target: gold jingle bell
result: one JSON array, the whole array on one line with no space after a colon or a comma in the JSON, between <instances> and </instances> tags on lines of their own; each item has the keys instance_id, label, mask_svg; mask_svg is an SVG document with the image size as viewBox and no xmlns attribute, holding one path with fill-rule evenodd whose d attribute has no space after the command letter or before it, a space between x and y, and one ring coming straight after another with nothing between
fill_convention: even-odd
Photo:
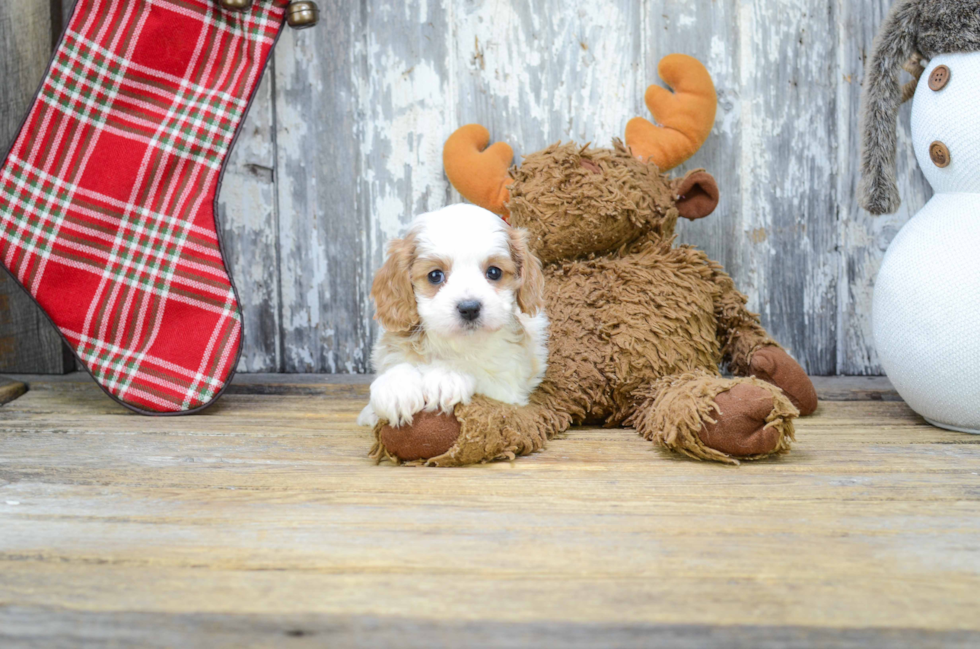
<instances>
[{"instance_id":1,"label":"gold jingle bell","mask_svg":"<svg viewBox=\"0 0 980 649\"><path fill-rule=\"evenodd\" d=\"M318 21L318 8L315 2L309 1L294 1L287 7L287 21L290 26L296 29L302 29L314 26Z\"/></svg>"},{"instance_id":2,"label":"gold jingle bell","mask_svg":"<svg viewBox=\"0 0 980 649\"><path fill-rule=\"evenodd\" d=\"M244 11L250 9L252 5L252 0L219 0L219 4L225 9L231 11Z\"/></svg>"}]
</instances>

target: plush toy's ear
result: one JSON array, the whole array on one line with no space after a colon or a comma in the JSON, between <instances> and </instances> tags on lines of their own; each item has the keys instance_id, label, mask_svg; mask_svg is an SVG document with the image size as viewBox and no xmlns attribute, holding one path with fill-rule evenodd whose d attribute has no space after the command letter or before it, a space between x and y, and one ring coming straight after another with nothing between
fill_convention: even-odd
<instances>
[{"instance_id":1,"label":"plush toy's ear","mask_svg":"<svg viewBox=\"0 0 980 649\"><path fill-rule=\"evenodd\" d=\"M673 186L678 211L679 215L690 220L694 220L708 216L714 211L718 204L720 195L715 178L701 168L687 173L683 178L674 181Z\"/></svg>"},{"instance_id":2,"label":"plush toy's ear","mask_svg":"<svg viewBox=\"0 0 980 649\"><path fill-rule=\"evenodd\" d=\"M372 287L371 296L376 304L376 318L388 332L409 332L420 324L414 290L411 280L411 268L415 255L415 233L409 233L405 238L395 240L389 243L387 259L375 276Z\"/></svg>"},{"instance_id":3,"label":"plush toy's ear","mask_svg":"<svg viewBox=\"0 0 980 649\"><path fill-rule=\"evenodd\" d=\"M498 142L488 147L490 136L486 128L478 124L468 124L456 130L446 141L443 152L444 169L451 183L466 199L507 219L508 215L506 204L509 199L508 185L513 182L508 170L513 160L513 150L507 143Z\"/></svg>"},{"instance_id":4,"label":"plush toy's ear","mask_svg":"<svg viewBox=\"0 0 980 649\"><path fill-rule=\"evenodd\" d=\"M861 178L858 188L859 205L874 214L894 213L901 203L896 181L896 169L897 115L904 91L898 79L903 66L914 53L915 47L920 0L899 0L893 7L874 41L872 54L867 63L860 112L860 130L862 139L861 162Z\"/></svg>"},{"instance_id":5,"label":"plush toy's ear","mask_svg":"<svg viewBox=\"0 0 980 649\"><path fill-rule=\"evenodd\" d=\"M528 234L524 229L511 228L508 232L509 242L512 258L517 266L518 282L516 293L516 300L521 311L529 315L533 316L544 307L544 289L545 283L540 261L531 252L528 245Z\"/></svg>"}]
</instances>

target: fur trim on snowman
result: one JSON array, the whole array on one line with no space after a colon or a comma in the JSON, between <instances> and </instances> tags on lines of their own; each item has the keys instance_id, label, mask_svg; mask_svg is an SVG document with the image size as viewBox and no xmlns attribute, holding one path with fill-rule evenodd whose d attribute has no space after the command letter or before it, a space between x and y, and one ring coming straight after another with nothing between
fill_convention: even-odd
<instances>
[{"instance_id":1,"label":"fur trim on snowman","mask_svg":"<svg viewBox=\"0 0 980 649\"><path fill-rule=\"evenodd\" d=\"M921 59L934 59L937 55L980 51L980 0L899 0L892 8L874 42L872 56L867 64L861 104L861 121L862 145L861 162L862 178L858 190L858 199L861 206L874 214L894 213L901 203L896 182L896 125L898 109L903 99L909 99L898 79L902 69L909 69L915 74L920 70L917 66Z\"/></svg>"}]
</instances>

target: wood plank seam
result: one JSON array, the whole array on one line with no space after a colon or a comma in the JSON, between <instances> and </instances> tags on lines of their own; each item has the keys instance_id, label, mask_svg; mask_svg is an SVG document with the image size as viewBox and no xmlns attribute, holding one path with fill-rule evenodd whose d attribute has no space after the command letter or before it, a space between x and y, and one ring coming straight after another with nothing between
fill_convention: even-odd
<instances>
[{"instance_id":1,"label":"wood plank seam","mask_svg":"<svg viewBox=\"0 0 980 649\"><path fill-rule=\"evenodd\" d=\"M28 385L19 381L12 381L4 378L0 378L0 406L5 405L17 399L28 391Z\"/></svg>"}]
</instances>

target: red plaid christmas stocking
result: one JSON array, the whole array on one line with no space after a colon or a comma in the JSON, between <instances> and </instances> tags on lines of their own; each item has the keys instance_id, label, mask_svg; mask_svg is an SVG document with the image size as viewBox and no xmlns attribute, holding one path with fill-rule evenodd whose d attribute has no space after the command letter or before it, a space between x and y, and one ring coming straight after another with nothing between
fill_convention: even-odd
<instances>
[{"instance_id":1,"label":"red plaid christmas stocking","mask_svg":"<svg viewBox=\"0 0 980 649\"><path fill-rule=\"evenodd\" d=\"M135 411L148 414L187 413L208 406L221 394L234 372L242 342L242 322L238 300L226 269L216 228L214 204L225 159L285 19L286 0L255 0L248 12L224 11L216 0L79 0L27 119L0 171L0 260L42 307L91 374L108 394Z\"/></svg>"}]
</instances>

